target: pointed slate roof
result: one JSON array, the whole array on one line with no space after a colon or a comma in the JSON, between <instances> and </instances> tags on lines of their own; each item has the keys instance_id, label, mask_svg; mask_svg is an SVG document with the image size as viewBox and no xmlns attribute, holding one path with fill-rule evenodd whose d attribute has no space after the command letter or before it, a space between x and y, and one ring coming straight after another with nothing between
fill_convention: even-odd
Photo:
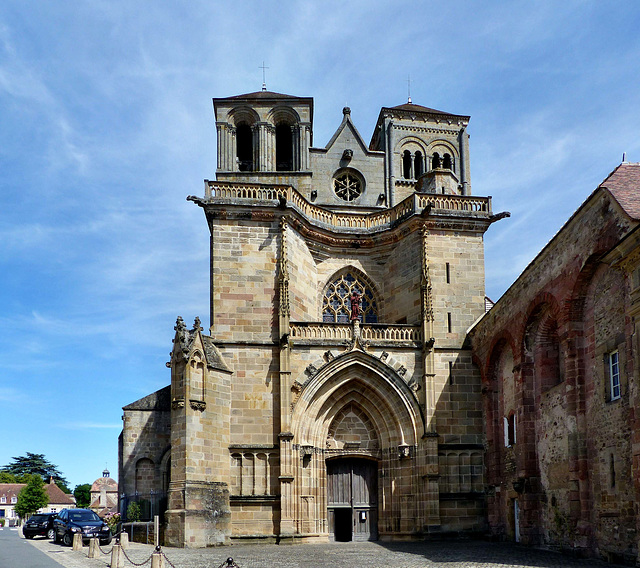
<instances>
[{"instance_id":1,"label":"pointed slate roof","mask_svg":"<svg viewBox=\"0 0 640 568\"><path fill-rule=\"evenodd\" d=\"M193 329L188 330L184 322L183 318L179 316L175 325L176 335L174 341L174 349L178 349L187 357L196 339L200 337L205 354L207 365L212 368L226 372L232 373L231 369L227 366L219 350L215 345L212 337L201 334L202 329L199 317L195 318Z\"/></svg>"}]
</instances>

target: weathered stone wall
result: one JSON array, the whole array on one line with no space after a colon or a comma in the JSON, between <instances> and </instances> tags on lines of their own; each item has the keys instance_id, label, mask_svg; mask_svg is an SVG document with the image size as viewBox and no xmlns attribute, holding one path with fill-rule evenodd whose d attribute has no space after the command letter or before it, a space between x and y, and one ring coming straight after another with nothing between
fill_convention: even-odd
<instances>
[{"instance_id":1,"label":"weathered stone wall","mask_svg":"<svg viewBox=\"0 0 640 568\"><path fill-rule=\"evenodd\" d=\"M148 481L154 489L167 490L163 485L163 475L168 477L167 464L165 458L170 448L171 418L169 407L165 410L150 408L146 409L138 408L125 408L123 414L123 431L121 437L119 485L119 493L132 494L136 491L137 466L140 460L145 460L153 466L153 479Z\"/></svg>"},{"instance_id":2,"label":"weathered stone wall","mask_svg":"<svg viewBox=\"0 0 640 568\"><path fill-rule=\"evenodd\" d=\"M595 192L471 332L475 360L482 371L487 446L488 518L492 533L514 539L518 531L522 542L591 551L616 560L637 555L636 516L633 505L634 492L628 382L633 375L632 327L627 314L629 307L630 277L599 260L633 227L633 223L605 189ZM608 397L605 355L617 349L619 353L622 397L617 401ZM515 409L516 442L506 448L504 419ZM514 513L517 501L520 516L517 528Z\"/></svg>"}]
</instances>

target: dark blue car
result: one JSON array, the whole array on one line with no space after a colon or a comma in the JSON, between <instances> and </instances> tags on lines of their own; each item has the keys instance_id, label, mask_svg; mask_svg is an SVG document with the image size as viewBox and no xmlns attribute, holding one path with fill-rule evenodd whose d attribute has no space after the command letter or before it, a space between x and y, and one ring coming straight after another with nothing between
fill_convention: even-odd
<instances>
[{"instance_id":1,"label":"dark blue car","mask_svg":"<svg viewBox=\"0 0 640 568\"><path fill-rule=\"evenodd\" d=\"M83 541L87 541L92 538L97 537L101 545L109 544L112 539L112 535L108 526L94 511L87 509L64 509L58 513L54 521L54 541L58 542L62 541L67 546L73 545L73 534L81 534Z\"/></svg>"}]
</instances>

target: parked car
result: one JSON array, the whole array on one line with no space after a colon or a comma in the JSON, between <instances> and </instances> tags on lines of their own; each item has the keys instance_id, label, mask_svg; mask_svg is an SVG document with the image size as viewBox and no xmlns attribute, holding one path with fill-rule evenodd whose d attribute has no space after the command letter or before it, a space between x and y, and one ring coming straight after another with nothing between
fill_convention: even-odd
<instances>
[{"instance_id":1,"label":"parked car","mask_svg":"<svg viewBox=\"0 0 640 568\"><path fill-rule=\"evenodd\" d=\"M66 546L70 546L73 542L73 535L77 533L82 535L83 541L87 541L93 537L97 537L102 545L108 544L112 541L112 536L108 525L93 511L89 509L63 509L58 514L54 521L54 541L58 542L62 541Z\"/></svg>"},{"instance_id":2,"label":"parked car","mask_svg":"<svg viewBox=\"0 0 640 568\"><path fill-rule=\"evenodd\" d=\"M53 541L54 537L54 527L53 523L57 513L42 513L38 514L34 514L28 519L23 528L23 534L25 538L30 539L36 536L45 536Z\"/></svg>"}]
</instances>

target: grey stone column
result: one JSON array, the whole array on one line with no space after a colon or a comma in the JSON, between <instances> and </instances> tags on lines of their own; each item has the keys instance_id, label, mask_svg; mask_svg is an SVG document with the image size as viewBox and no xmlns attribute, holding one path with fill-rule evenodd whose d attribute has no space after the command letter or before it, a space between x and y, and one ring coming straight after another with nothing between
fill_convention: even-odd
<instances>
[{"instance_id":1,"label":"grey stone column","mask_svg":"<svg viewBox=\"0 0 640 568\"><path fill-rule=\"evenodd\" d=\"M389 171L388 180L388 207L393 207L394 203L395 185L394 162L394 145L395 140L392 120L388 120L387 125L387 134L388 140L387 155Z\"/></svg>"},{"instance_id":2,"label":"grey stone column","mask_svg":"<svg viewBox=\"0 0 640 568\"><path fill-rule=\"evenodd\" d=\"M459 132L460 164L460 178L462 185L462 195L471 195L471 188L469 176L469 137L466 130L466 125L461 128Z\"/></svg>"}]
</instances>

